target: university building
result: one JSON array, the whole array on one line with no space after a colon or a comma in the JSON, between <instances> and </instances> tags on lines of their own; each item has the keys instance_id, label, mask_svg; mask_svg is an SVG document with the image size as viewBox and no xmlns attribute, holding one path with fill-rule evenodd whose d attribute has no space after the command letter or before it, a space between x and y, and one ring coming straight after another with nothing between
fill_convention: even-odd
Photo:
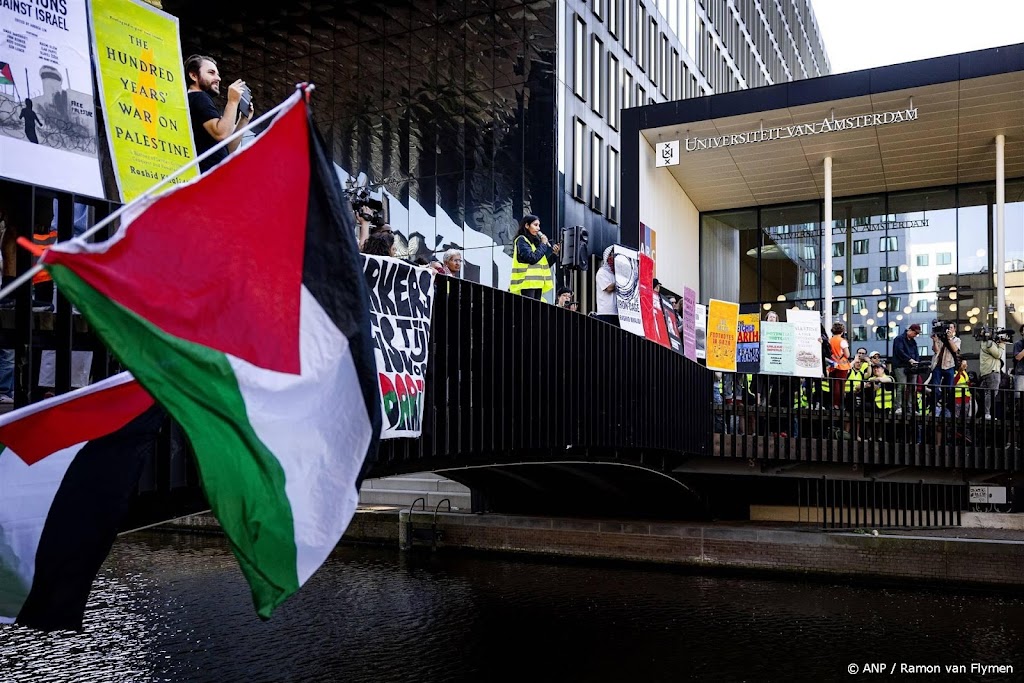
<instances>
[{"instance_id":1,"label":"university building","mask_svg":"<svg viewBox=\"0 0 1024 683\"><path fill-rule=\"evenodd\" d=\"M890 354L893 340L913 323L923 327L918 342L923 356L931 354L929 334L934 321L957 321L966 354L979 351L972 336L978 326L1019 328L1024 319L1024 48L1022 44L633 109L623 115L623 224L623 241L639 246L644 225L657 229L659 275L668 288L696 288L701 301L725 299L765 313L774 309L785 321L785 311L795 306L824 311L826 321L845 322L853 345Z\"/></svg>"},{"instance_id":2,"label":"university building","mask_svg":"<svg viewBox=\"0 0 1024 683\"><path fill-rule=\"evenodd\" d=\"M283 7L234 2L205 5L179 0L163 0L163 9L179 18L183 54L202 53L216 58L225 84L243 77L263 111L287 96L298 81L312 80L317 86L314 104L317 122L331 147L342 179L357 178L388 203L388 221L401 236L405 255L436 253L453 246L465 250L465 277L497 287L507 287L511 266L511 241L523 213L537 213L547 234L557 237L562 226L582 225L588 229L592 254L621 239L621 110L828 74L829 65L809 0L458 0L315 3L307 0Z\"/></svg>"}]
</instances>

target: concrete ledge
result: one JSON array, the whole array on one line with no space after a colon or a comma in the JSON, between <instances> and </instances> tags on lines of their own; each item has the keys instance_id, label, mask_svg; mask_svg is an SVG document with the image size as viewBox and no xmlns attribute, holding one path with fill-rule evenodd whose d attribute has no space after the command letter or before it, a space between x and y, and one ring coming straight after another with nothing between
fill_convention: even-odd
<instances>
[{"instance_id":1,"label":"concrete ledge","mask_svg":"<svg viewBox=\"0 0 1024 683\"><path fill-rule=\"evenodd\" d=\"M961 516L961 526L967 528L1005 529L1009 530L1024 531L1024 514L988 513L963 512Z\"/></svg>"},{"instance_id":2,"label":"concrete ledge","mask_svg":"<svg viewBox=\"0 0 1024 683\"><path fill-rule=\"evenodd\" d=\"M827 533L804 527L766 526L748 523L716 524L572 519L524 516L441 513L435 517L443 538L438 547L569 557L633 561L711 569L738 569L779 573L965 585L1024 586L1024 574L1018 570L1024 562L1024 540L1010 538L1015 532L1004 534L1007 538L960 538L938 535ZM398 546L400 526L399 509L359 509L343 540ZM210 514L181 519L160 528L174 530L215 531L220 528ZM434 523L433 512L412 515L413 523L422 526Z\"/></svg>"}]
</instances>

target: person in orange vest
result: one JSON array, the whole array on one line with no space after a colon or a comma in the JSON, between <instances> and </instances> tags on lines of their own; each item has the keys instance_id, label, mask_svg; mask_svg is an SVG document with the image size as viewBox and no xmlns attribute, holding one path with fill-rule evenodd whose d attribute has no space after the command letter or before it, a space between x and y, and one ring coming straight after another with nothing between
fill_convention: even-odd
<instances>
[{"instance_id":1,"label":"person in orange vest","mask_svg":"<svg viewBox=\"0 0 1024 683\"><path fill-rule=\"evenodd\" d=\"M831 393L834 408L838 408L842 403L846 380L851 367L850 360L850 349L849 344L843 336L846 327L841 323L834 323L831 329L832 335L829 342L831 366L830 375L832 379Z\"/></svg>"}]
</instances>

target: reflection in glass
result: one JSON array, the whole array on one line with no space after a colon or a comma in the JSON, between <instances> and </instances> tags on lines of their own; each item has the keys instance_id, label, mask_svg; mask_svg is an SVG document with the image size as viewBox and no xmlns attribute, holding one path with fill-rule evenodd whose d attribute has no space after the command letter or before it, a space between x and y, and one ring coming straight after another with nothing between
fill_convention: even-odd
<instances>
[{"instance_id":1,"label":"reflection in glass","mask_svg":"<svg viewBox=\"0 0 1024 683\"><path fill-rule=\"evenodd\" d=\"M816 203L761 209L761 245L749 252L750 256L760 255L762 297L770 300L782 294L789 299L819 298L821 290L817 275L821 267L818 257L818 247L821 241L819 207Z\"/></svg>"},{"instance_id":2,"label":"reflection in glass","mask_svg":"<svg viewBox=\"0 0 1024 683\"><path fill-rule=\"evenodd\" d=\"M712 298L737 302L759 302L757 250L758 246L757 211L751 210L706 214L702 216L701 265L701 301L705 303ZM767 301L785 300L773 295L760 297Z\"/></svg>"}]
</instances>

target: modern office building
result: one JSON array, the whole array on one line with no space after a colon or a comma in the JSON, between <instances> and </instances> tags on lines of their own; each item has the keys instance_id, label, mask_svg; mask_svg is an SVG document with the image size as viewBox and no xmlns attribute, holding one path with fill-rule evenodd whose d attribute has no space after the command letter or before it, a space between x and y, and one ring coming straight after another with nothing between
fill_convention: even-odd
<instances>
[{"instance_id":1,"label":"modern office building","mask_svg":"<svg viewBox=\"0 0 1024 683\"><path fill-rule=\"evenodd\" d=\"M516 221L525 212L537 213L549 235L566 225L584 225L590 230L592 252L620 239L619 136L622 109L826 74L830 68L808 0L385 0L381 2L296 2L286 6L234 2L210 4L164 0L161 7L179 18L183 52L213 55L226 82L243 77L252 88L257 106L265 109L287 96L297 81L312 80L318 85L314 103L318 123L331 146L342 177L361 177L389 204L389 223L402 235L406 254L427 254L455 246L465 251L466 277L499 287L507 286Z\"/></svg>"},{"instance_id":2,"label":"modern office building","mask_svg":"<svg viewBox=\"0 0 1024 683\"><path fill-rule=\"evenodd\" d=\"M929 334L933 320L957 321L966 353L978 352L972 334L978 326L1019 328L1024 319L1024 91L1024 48L1022 44L629 110L623 116L623 225L658 228L659 271L666 286L698 288L701 301L717 298L780 314L794 306L824 310L826 320L846 322L852 344L889 354L893 339L915 323L922 325L921 354L931 354ZM624 242L639 245L642 231L623 229ZM667 159L656 154L662 145L671 150Z\"/></svg>"}]
</instances>

